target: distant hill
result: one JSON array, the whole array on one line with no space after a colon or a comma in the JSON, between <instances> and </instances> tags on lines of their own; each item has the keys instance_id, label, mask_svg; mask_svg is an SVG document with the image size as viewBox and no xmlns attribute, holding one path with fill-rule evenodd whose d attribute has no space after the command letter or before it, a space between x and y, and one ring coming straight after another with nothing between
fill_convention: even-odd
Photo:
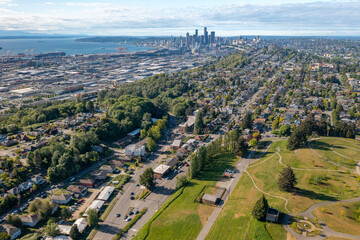
<instances>
[{"instance_id":1,"label":"distant hill","mask_svg":"<svg viewBox=\"0 0 360 240\"><path fill-rule=\"evenodd\" d=\"M76 41L81 42L98 42L102 43L109 42L116 42L129 41L134 41L142 39L142 37L138 37L122 36L105 36L103 37L92 37L76 39Z\"/></svg>"},{"instance_id":2,"label":"distant hill","mask_svg":"<svg viewBox=\"0 0 360 240\"><path fill-rule=\"evenodd\" d=\"M76 37L84 37L87 35L72 35L60 34L56 34L36 33L32 33L24 31L14 31L0 30L0 39L27 39L46 38L57 38Z\"/></svg>"}]
</instances>

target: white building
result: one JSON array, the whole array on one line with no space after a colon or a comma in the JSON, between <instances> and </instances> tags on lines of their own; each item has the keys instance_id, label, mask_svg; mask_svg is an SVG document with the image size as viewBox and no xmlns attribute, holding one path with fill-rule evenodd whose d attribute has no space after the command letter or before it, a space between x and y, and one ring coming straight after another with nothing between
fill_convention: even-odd
<instances>
[{"instance_id":1,"label":"white building","mask_svg":"<svg viewBox=\"0 0 360 240\"><path fill-rule=\"evenodd\" d=\"M97 198L97 200L102 200L106 202L109 198L115 189L115 187L110 186L106 186L102 192L101 192Z\"/></svg>"},{"instance_id":2,"label":"white building","mask_svg":"<svg viewBox=\"0 0 360 240\"><path fill-rule=\"evenodd\" d=\"M125 149L125 154L128 156L132 156L137 157L146 155L145 154L145 145L141 145L131 144L132 145L128 145Z\"/></svg>"},{"instance_id":3,"label":"white building","mask_svg":"<svg viewBox=\"0 0 360 240\"><path fill-rule=\"evenodd\" d=\"M91 209L96 209L98 211L102 208L105 203L103 200L94 200L86 210L83 216L87 217L87 211Z\"/></svg>"}]
</instances>

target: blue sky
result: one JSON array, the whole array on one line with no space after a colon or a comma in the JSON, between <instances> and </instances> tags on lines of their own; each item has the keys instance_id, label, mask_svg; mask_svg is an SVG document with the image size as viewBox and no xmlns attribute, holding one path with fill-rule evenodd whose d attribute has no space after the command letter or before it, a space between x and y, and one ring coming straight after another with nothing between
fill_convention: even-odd
<instances>
[{"instance_id":1,"label":"blue sky","mask_svg":"<svg viewBox=\"0 0 360 240\"><path fill-rule=\"evenodd\" d=\"M166 0L107 0L103 1L97 0L9 0L0 0L0 30L14 30L41 33L77 34L100 35L139 35L143 36L150 35L185 35L187 31L192 33L197 27L200 31L205 25L210 30L215 30L218 35L226 36L247 35L295 35L360 36L360 0L329 0L325 1L305 0L274 0L270 1L252 0Z\"/></svg>"}]
</instances>

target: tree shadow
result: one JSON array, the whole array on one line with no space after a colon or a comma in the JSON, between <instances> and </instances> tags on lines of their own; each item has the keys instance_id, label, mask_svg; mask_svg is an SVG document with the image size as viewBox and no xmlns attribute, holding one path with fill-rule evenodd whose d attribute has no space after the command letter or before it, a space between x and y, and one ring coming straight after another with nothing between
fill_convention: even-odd
<instances>
[{"instance_id":1,"label":"tree shadow","mask_svg":"<svg viewBox=\"0 0 360 240\"><path fill-rule=\"evenodd\" d=\"M119 233L120 230L121 229L115 226L112 226L108 224L102 224L101 227L98 228L98 232L101 232L113 235L117 235L115 234Z\"/></svg>"},{"instance_id":2,"label":"tree shadow","mask_svg":"<svg viewBox=\"0 0 360 240\"><path fill-rule=\"evenodd\" d=\"M333 197L320 193L317 193L313 191L309 190L296 188L294 192L295 196L296 195L307 197L311 199L327 201L337 201L337 199Z\"/></svg>"},{"instance_id":3,"label":"tree shadow","mask_svg":"<svg viewBox=\"0 0 360 240\"><path fill-rule=\"evenodd\" d=\"M157 194L166 195L168 196L169 195L173 194L175 190L170 188L167 188L163 186L159 186L159 187L154 188L153 193Z\"/></svg>"},{"instance_id":4,"label":"tree shadow","mask_svg":"<svg viewBox=\"0 0 360 240\"><path fill-rule=\"evenodd\" d=\"M319 150L330 150L331 145L327 143L323 142L321 142L314 140L316 141L312 141L308 144L310 144L311 148Z\"/></svg>"}]
</instances>

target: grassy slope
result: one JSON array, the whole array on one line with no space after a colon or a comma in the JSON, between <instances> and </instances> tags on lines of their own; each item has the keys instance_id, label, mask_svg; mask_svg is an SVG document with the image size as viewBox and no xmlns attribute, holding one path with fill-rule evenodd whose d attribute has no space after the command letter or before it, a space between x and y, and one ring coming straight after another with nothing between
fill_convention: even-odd
<instances>
[{"instance_id":1,"label":"grassy slope","mask_svg":"<svg viewBox=\"0 0 360 240\"><path fill-rule=\"evenodd\" d=\"M336 231L360 236L360 223L354 219L354 214L353 212L356 207L357 210L360 206L360 202L355 202L353 203L335 204L324 206L325 212L320 211L322 207L314 209L314 215L323 221L332 229Z\"/></svg>"},{"instance_id":2,"label":"grassy slope","mask_svg":"<svg viewBox=\"0 0 360 240\"><path fill-rule=\"evenodd\" d=\"M299 195L295 195L278 191L277 179L282 167L279 163L279 156L274 154L278 148L281 148L282 163L298 168L311 169L333 169L333 165L319 158L308 149L299 149L293 152L286 150L286 140L273 143L266 155L254 163L248 168L248 172L252 175L257 185L263 190L268 193L287 198L289 201L288 207L293 213L302 212L315 203L323 201L352 198L359 195L357 188L356 175L343 172L304 171L298 170L294 170L298 180ZM250 234L251 211L254 203L261 195L253 186L249 177L245 174L239 181L220 215L206 239L251 239ZM281 225L275 224L267 223L266 228L270 234L275 239L286 239L286 233ZM284 200L266 196L271 206L285 212L284 204ZM308 179L312 176L318 177L327 175L326 185L319 185L309 184ZM329 141L335 141L336 139L329 138ZM327 138L320 141L327 141ZM351 143L352 147L357 147Z\"/></svg>"},{"instance_id":3,"label":"grassy slope","mask_svg":"<svg viewBox=\"0 0 360 240\"><path fill-rule=\"evenodd\" d=\"M154 222L150 225L150 233L146 239L195 239L201 230L207 219L211 214L214 208L215 207L203 205L205 204L194 203L195 198L199 195L204 186L214 186L216 182L221 176L224 170L232 166L238 159L233 155L224 155L218 158L211 171L206 171L201 174L198 179L191 181L189 185L184 190L182 195L166 208Z\"/></svg>"}]
</instances>

